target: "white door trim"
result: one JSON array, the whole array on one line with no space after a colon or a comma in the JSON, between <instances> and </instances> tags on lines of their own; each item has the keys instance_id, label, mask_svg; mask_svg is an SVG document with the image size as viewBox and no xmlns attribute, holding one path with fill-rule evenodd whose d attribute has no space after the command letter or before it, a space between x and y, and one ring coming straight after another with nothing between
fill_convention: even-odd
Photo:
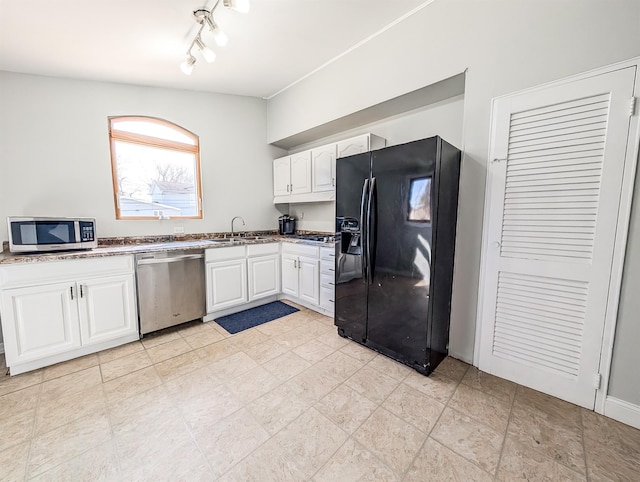
<instances>
[{"instance_id":1,"label":"white door trim","mask_svg":"<svg viewBox=\"0 0 640 482\"><path fill-rule=\"evenodd\" d=\"M607 395L610 379L613 350L621 290L624 265L634 189L636 173L640 151L640 130L639 113L640 105L636 105L634 114L630 119L629 137L627 144L627 151L632 153L625 164L618 216L611 277L609 287L609 292L600 359L600 372L602 376L602 386L596 393L595 411L604 415L607 402ZM637 77L634 87L634 95L636 99L636 104L640 103L637 99L640 95L640 83ZM640 59L636 59L635 65L640 69Z\"/></svg>"},{"instance_id":2,"label":"white door trim","mask_svg":"<svg viewBox=\"0 0 640 482\"><path fill-rule=\"evenodd\" d=\"M605 413L613 350L613 347L626 249L635 179L640 149L640 128L639 115L640 105L636 105L635 113L630 119L629 136L627 140L627 153L633 153L626 156L619 207L610 282L600 356L600 372L602 376L602 386L596 393L595 412ZM487 174L485 184L485 197L483 219L483 230L481 248L480 273L478 299L476 314L476 327L473 363L475 367L479 365L482 330L482 316L484 308L487 254L489 248L488 229L488 220L491 207L489 188L492 183L492 174L488 167L490 155L492 151L492 142L490 138L487 154ZM530 88L493 98L490 119L491 132L494 132L495 114L495 105L498 100L533 92L630 67L636 66L636 77L640 68L640 56L628 60ZM640 97L640 82L637 76L634 88L634 97Z\"/></svg>"}]
</instances>

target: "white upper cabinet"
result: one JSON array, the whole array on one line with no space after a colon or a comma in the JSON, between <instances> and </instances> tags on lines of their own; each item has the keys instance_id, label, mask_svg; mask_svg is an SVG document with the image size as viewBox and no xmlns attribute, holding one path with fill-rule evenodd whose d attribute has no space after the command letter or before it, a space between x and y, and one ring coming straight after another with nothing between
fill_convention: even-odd
<instances>
[{"instance_id":1,"label":"white upper cabinet","mask_svg":"<svg viewBox=\"0 0 640 482\"><path fill-rule=\"evenodd\" d=\"M311 150L312 166L312 192L334 191L335 187L336 151L336 150L336 143Z\"/></svg>"},{"instance_id":2,"label":"white upper cabinet","mask_svg":"<svg viewBox=\"0 0 640 482\"><path fill-rule=\"evenodd\" d=\"M303 194L311 192L311 151L305 151L290 156L291 171L291 186L290 190L291 194Z\"/></svg>"},{"instance_id":3,"label":"white upper cabinet","mask_svg":"<svg viewBox=\"0 0 640 482\"><path fill-rule=\"evenodd\" d=\"M359 136L335 143L322 146L274 160L273 169L274 193L274 203L294 203L331 201L335 200L336 159L339 158L385 147L386 140L372 134L364 134Z\"/></svg>"},{"instance_id":4,"label":"white upper cabinet","mask_svg":"<svg viewBox=\"0 0 640 482\"><path fill-rule=\"evenodd\" d=\"M341 141L337 142L337 158L349 156L385 147L386 143L385 139L379 137L372 134L364 134L359 136Z\"/></svg>"},{"instance_id":5,"label":"white upper cabinet","mask_svg":"<svg viewBox=\"0 0 640 482\"><path fill-rule=\"evenodd\" d=\"M273 161L274 196L288 196L290 192L291 177L290 172L290 156L282 157Z\"/></svg>"},{"instance_id":6,"label":"white upper cabinet","mask_svg":"<svg viewBox=\"0 0 640 482\"><path fill-rule=\"evenodd\" d=\"M311 192L311 151L307 151L274 160L273 165L273 173L274 197L304 194Z\"/></svg>"}]
</instances>

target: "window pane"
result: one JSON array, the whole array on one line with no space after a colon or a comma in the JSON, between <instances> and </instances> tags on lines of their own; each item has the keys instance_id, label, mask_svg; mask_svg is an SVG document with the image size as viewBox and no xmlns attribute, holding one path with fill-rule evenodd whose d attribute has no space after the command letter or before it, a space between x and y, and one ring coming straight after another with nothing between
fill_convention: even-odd
<instances>
[{"instance_id":1,"label":"window pane","mask_svg":"<svg viewBox=\"0 0 640 482\"><path fill-rule=\"evenodd\" d=\"M408 220L413 221L430 222L431 220L430 212L431 202L431 177L425 177L410 180L408 216Z\"/></svg>"},{"instance_id":2,"label":"window pane","mask_svg":"<svg viewBox=\"0 0 640 482\"><path fill-rule=\"evenodd\" d=\"M145 135L168 140L184 143L184 144L195 145L196 143L194 139L180 131L156 122L141 120L114 120L112 123L112 128L120 131Z\"/></svg>"},{"instance_id":3,"label":"window pane","mask_svg":"<svg viewBox=\"0 0 640 482\"><path fill-rule=\"evenodd\" d=\"M156 216L165 217L198 215L198 196L196 178L196 154L129 143L116 140L114 144L121 217L140 216Z\"/></svg>"}]
</instances>

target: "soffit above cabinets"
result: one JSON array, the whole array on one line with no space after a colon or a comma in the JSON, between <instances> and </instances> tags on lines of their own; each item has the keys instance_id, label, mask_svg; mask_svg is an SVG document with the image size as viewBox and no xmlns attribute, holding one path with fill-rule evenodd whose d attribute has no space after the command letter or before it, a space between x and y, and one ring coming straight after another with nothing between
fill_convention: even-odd
<instances>
[{"instance_id":1,"label":"soffit above cabinets","mask_svg":"<svg viewBox=\"0 0 640 482\"><path fill-rule=\"evenodd\" d=\"M172 0L137 0L133 2L102 0L83 2L76 0L46 1L0 0L0 70L41 75L175 88L261 97L269 97L422 6L432 2L423 0L252 0L249 13L241 14L219 6L214 12L215 21L229 36L227 47L217 47L210 32L203 31L203 41L217 53L217 60L209 65L194 51L197 62L192 76L186 76L178 69L197 30L192 11L204 7L211 10L216 1L190 0L179 2Z\"/></svg>"}]
</instances>

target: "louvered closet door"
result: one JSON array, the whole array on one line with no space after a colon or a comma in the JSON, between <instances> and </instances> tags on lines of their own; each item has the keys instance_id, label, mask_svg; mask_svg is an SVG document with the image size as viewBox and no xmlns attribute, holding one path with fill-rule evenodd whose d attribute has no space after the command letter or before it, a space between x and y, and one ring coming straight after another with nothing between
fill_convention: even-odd
<instances>
[{"instance_id":1,"label":"louvered closet door","mask_svg":"<svg viewBox=\"0 0 640 482\"><path fill-rule=\"evenodd\" d=\"M595 383L601 347L629 122L629 102L632 97L635 67L499 99L494 104L489 173L488 249L485 254L480 369L587 407L594 407Z\"/></svg>"}]
</instances>

